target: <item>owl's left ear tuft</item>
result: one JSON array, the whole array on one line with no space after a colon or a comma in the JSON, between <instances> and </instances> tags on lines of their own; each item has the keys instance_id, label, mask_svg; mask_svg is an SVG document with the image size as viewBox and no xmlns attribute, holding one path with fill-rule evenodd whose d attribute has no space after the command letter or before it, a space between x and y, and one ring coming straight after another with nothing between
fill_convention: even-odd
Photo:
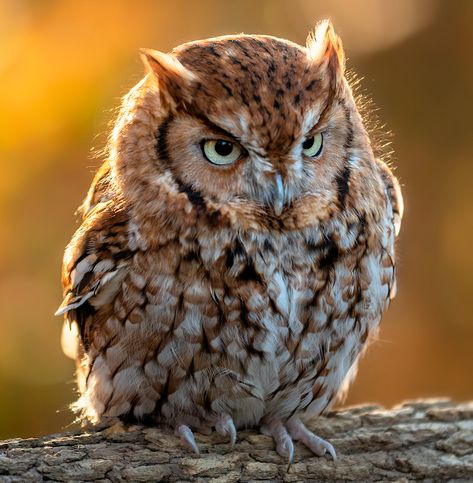
<instances>
[{"instance_id":1,"label":"owl's left ear tuft","mask_svg":"<svg viewBox=\"0 0 473 483\"><path fill-rule=\"evenodd\" d=\"M310 34L307 40L307 44L308 56L311 61L317 63L326 63L328 68L335 77L343 76L345 69L345 56L341 39L336 33L330 20L326 19L321 21L317 24L314 32Z\"/></svg>"},{"instance_id":2,"label":"owl's left ear tuft","mask_svg":"<svg viewBox=\"0 0 473 483\"><path fill-rule=\"evenodd\" d=\"M162 103L168 108L174 109L180 105L191 102L191 87L196 79L195 75L180 62L175 56L150 49L139 49L143 62L149 73L153 75L157 82Z\"/></svg>"}]
</instances>

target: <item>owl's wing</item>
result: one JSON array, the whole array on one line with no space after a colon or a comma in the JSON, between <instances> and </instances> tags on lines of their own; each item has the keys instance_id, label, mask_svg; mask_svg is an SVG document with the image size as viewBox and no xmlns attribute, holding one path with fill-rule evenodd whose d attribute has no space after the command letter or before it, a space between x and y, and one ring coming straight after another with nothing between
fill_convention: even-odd
<instances>
[{"instance_id":1,"label":"owl's wing","mask_svg":"<svg viewBox=\"0 0 473 483\"><path fill-rule=\"evenodd\" d=\"M390 169L382 160L376 159L378 167L380 171L381 177L385 185L386 192L391 203L393 215L393 223L395 230L395 235L399 235L404 208L404 204L399 182Z\"/></svg>"},{"instance_id":2,"label":"owl's wing","mask_svg":"<svg viewBox=\"0 0 473 483\"><path fill-rule=\"evenodd\" d=\"M75 324L82 343L87 347L87 336L86 332L87 320L98 311L110 304L116 295L127 272L129 261L134 252L128 245L128 216L125 210L116 207L115 203L111 201L99 203L88 212L81 226L74 235L65 252L62 271L62 281L64 292L64 300L55 315L65 315L70 328Z\"/></svg>"}]
</instances>

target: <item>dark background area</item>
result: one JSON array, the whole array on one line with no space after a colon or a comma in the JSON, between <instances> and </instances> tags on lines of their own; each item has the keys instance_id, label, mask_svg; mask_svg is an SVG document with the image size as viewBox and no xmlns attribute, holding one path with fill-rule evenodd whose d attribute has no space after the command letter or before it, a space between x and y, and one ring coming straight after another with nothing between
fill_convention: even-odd
<instances>
[{"instance_id":1,"label":"dark background area","mask_svg":"<svg viewBox=\"0 0 473 483\"><path fill-rule=\"evenodd\" d=\"M73 0L24 1L0 0L0 438L37 435L63 430L74 418L67 405L74 400L73 363L62 354L59 342L61 321L52 315L61 301L60 270L62 252L76 227L74 212L81 201L100 162L91 148L102 148L119 99L144 75L136 50L141 46L166 51L185 41L238 32L271 34L303 43L318 19L330 17L343 40L348 58L348 67L362 77L362 89L374 99L381 120L393 134L394 163L404 191L406 210L398 248L399 268L398 296L383 320L379 340L369 349L345 404L376 401L388 405L418 397L447 396L457 400L473 399L473 322L471 296L473 292L473 192L470 184L473 177L473 1L402 0L391 2L382 0L324 1L296 0L171 2L136 0L77 1Z\"/></svg>"}]
</instances>

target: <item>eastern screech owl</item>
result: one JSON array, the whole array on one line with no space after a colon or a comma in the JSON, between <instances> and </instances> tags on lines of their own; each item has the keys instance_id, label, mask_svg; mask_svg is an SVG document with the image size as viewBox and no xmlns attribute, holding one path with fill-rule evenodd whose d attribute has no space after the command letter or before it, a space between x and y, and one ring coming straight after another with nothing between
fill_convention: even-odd
<instances>
[{"instance_id":1,"label":"eastern screech owl","mask_svg":"<svg viewBox=\"0 0 473 483\"><path fill-rule=\"evenodd\" d=\"M375 156L345 75L343 46L328 21L322 21L305 47L270 36L234 35L187 43L166 54L150 50L141 51L148 75L125 97L109 143L108 158L100 169L81 208L83 222L65 251L63 270L64 301L57 313L66 315L66 325L76 329L75 353L80 397L76 408L92 423L112 418L171 425L186 445L198 452L193 431L208 432L214 428L235 443L237 428L256 427L274 438L278 453L291 460L293 456L293 439L301 441L317 455L336 454L332 446L306 429L304 423L328 409L353 376L360 355L372 337L395 290L394 244L403 212L399 184L386 164Z\"/></svg>"}]
</instances>

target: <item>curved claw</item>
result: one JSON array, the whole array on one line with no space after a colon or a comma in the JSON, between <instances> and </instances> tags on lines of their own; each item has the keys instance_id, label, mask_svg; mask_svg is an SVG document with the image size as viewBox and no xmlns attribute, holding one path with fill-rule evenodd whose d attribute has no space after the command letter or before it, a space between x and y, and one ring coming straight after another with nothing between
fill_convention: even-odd
<instances>
[{"instance_id":1,"label":"curved claw","mask_svg":"<svg viewBox=\"0 0 473 483\"><path fill-rule=\"evenodd\" d=\"M193 451L196 455L200 456L199 448L196 443L194 435L190 427L186 425L182 424L182 425L177 426L175 431L176 433L184 444L186 446Z\"/></svg>"},{"instance_id":2,"label":"curved claw","mask_svg":"<svg viewBox=\"0 0 473 483\"><path fill-rule=\"evenodd\" d=\"M326 445L326 449L332 458L333 461L336 461L337 457L336 455L336 451L332 444L327 441L323 440L322 440Z\"/></svg>"},{"instance_id":3,"label":"curved claw","mask_svg":"<svg viewBox=\"0 0 473 483\"><path fill-rule=\"evenodd\" d=\"M288 469L289 469L293 462L294 458L294 446L292 440L288 434L284 436L281 441L276 441L277 445L276 446L276 450L281 457L287 457Z\"/></svg>"},{"instance_id":4,"label":"curved claw","mask_svg":"<svg viewBox=\"0 0 473 483\"><path fill-rule=\"evenodd\" d=\"M267 425L261 427L262 433L268 435L272 436L276 444L276 450L279 455L283 457L287 457L288 463L287 471L288 469L288 472L293 462L294 456L294 446L291 437L284 426L280 421L275 421Z\"/></svg>"},{"instance_id":5,"label":"curved claw","mask_svg":"<svg viewBox=\"0 0 473 483\"><path fill-rule=\"evenodd\" d=\"M233 449L237 439L237 434L236 429L234 423L232 419L229 415L223 415L217 422L215 426L216 430L220 435L225 436L230 435L230 445L231 449Z\"/></svg>"}]
</instances>

